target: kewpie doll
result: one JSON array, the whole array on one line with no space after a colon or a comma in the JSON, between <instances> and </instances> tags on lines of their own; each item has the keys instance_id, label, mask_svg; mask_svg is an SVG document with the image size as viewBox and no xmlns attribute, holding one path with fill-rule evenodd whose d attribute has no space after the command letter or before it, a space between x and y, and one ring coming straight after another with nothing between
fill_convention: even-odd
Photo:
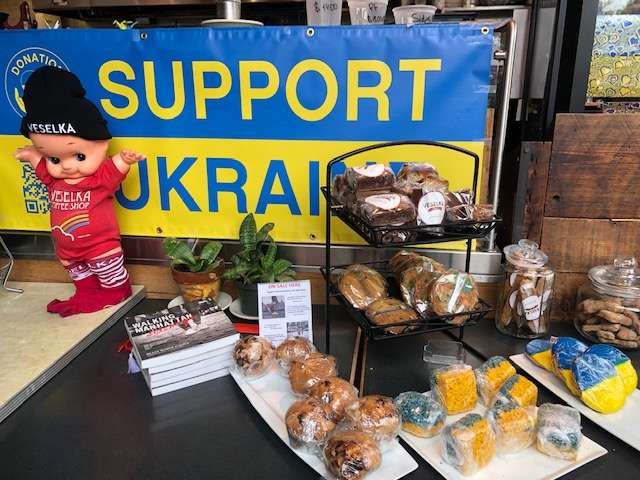
<instances>
[{"instance_id":1,"label":"kewpie doll","mask_svg":"<svg viewBox=\"0 0 640 480\"><path fill-rule=\"evenodd\" d=\"M33 145L18 149L15 154L16 159L31 163L37 176L48 188L52 232L57 256L70 275L76 288L75 294L67 300L53 300L47 306L47 311L64 316L97 311L125 300L132 294L128 274L125 269L118 225L113 203L113 195L133 164L145 158L140 154L124 150L113 157L106 156L110 135L103 117L93 103L85 98L85 91L77 77L68 71L53 67L42 67L34 72L26 82L23 99L27 114L22 120L21 133L30 139Z\"/></svg>"}]
</instances>

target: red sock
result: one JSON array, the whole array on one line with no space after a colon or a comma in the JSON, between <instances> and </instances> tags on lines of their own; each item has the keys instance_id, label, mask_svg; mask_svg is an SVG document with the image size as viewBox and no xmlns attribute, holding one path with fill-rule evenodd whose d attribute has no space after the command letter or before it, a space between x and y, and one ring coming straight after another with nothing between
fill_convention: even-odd
<instances>
[{"instance_id":1,"label":"red sock","mask_svg":"<svg viewBox=\"0 0 640 480\"><path fill-rule=\"evenodd\" d=\"M92 273L87 264L79 262L75 262L65 267L69 272L76 289L75 293L69 298L65 300L55 299L47 305L47 311L51 313L57 313L62 309L67 307L70 302L74 302L78 299L92 294L100 288L100 284L97 276Z\"/></svg>"},{"instance_id":2,"label":"red sock","mask_svg":"<svg viewBox=\"0 0 640 480\"><path fill-rule=\"evenodd\" d=\"M99 288L86 297L69 303L57 313L64 317L79 313L91 313L117 304L129 297L132 293L128 274L124 267L123 256L121 252L116 254L87 261L87 264L91 272L97 279L99 283Z\"/></svg>"}]
</instances>

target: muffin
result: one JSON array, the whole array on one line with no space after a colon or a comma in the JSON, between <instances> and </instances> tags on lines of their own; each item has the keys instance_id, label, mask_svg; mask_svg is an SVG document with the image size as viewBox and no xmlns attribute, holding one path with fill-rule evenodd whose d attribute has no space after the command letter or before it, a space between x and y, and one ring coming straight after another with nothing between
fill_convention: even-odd
<instances>
[{"instance_id":1,"label":"muffin","mask_svg":"<svg viewBox=\"0 0 640 480\"><path fill-rule=\"evenodd\" d=\"M248 336L239 340L235 345L233 351L233 356L235 364L239 372L246 378L257 378L267 373L271 367L275 356L274 348L271 342L263 337L255 336Z\"/></svg>"},{"instance_id":2,"label":"muffin","mask_svg":"<svg viewBox=\"0 0 640 480\"><path fill-rule=\"evenodd\" d=\"M292 390L296 393L302 395L306 395L315 384L322 380L337 376L336 362L335 357L317 352L313 352L304 357L293 359L290 364L289 373L289 378Z\"/></svg>"},{"instance_id":3,"label":"muffin","mask_svg":"<svg viewBox=\"0 0 640 480\"><path fill-rule=\"evenodd\" d=\"M396 397L395 402L400 412L402 419L402 429L416 436L424 438L430 438L438 435L445 426L446 416L442 406L434 399L430 393L426 395L416 392L409 391L402 393Z\"/></svg>"},{"instance_id":4,"label":"muffin","mask_svg":"<svg viewBox=\"0 0 640 480\"><path fill-rule=\"evenodd\" d=\"M326 443L323 451L325 461L330 471L339 480L359 480L364 478L369 472L373 471L379 467L381 460L381 453L376 441L371 435L363 432L350 430L335 432Z\"/></svg>"},{"instance_id":5,"label":"muffin","mask_svg":"<svg viewBox=\"0 0 640 480\"><path fill-rule=\"evenodd\" d=\"M279 365L284 369L288 369L290 363L293 359L306 356L308 354L316 351L315 347L307 338L299 336L292 336L294 337L289 337L276 348L275 355Z\"/></svg>"},{"instance_id":6,"label":"muffin","mask_svg":"<svg viewBox=\"0 0 640 480\"><path fill-rule=\"evenodd\" d=\"M354 429L363 431L372 434L375 439L379 441L390 441L394 439L400 431L401 425L401 417L393 399L379 395L369 395L362 398L357 402L346 408L346 419Z\"/></svg>"},{"instance_id":7,"label":"muffin","mask_svg":"<svg viewBox=\"0 0 640 480\"><path fill-rule=\"evenodd\" d=\"M326 405L316 398L312 397L308 397L292 404L287 411L285 417L285 422L291 446L294 448L302 448L312 451L319 447L326 439L329 434L335 429L336 425L330 414L329 410Z\"/></svg>"},{"instance_id":8,"label":"muffin","mask_svg":"<svg viewBox=\"0 0 640 480\"><path fill-rule=\"evenodd\" d=\"M331 417L335 422L339 422L343 420L345 416L345 409L358 400L357 389L347 381L337 377L322 380L316 383L309 391L309 396L320 400L329 410Z\"/></svg>"}]
</instances>

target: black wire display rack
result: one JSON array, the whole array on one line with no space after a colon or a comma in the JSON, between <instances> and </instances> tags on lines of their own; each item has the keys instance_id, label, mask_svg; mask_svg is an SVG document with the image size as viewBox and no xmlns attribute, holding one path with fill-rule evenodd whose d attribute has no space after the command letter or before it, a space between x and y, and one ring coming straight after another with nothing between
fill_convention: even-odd
<instances>
[{"instance_id":1,"label":"black wire display rack","mask_svg":"<svg viewBox=\"0 0 640 480\"><path fill-rule=\"evenodd\" d=\"M331 160L326 167L326 186L322 188L326 204L325 216L326 226L325 253L325 266L322 270L326 281L325 312L325 352L330 353L331 320L328 311L331 298L336 298L346 309L362 330L365 340L382 340L437 331L458 329L458 338L462 339L465 326L475 325L491 311L492 307L480 299L478 305L474 310L453 315L440 316L433 314L421 315L418 320L380 326L371 324L362 311L355 309L332 284L332 273L340 267L331 267L331 217L336 216L366 241L368 245L376 248L399 247L466 240L465 272L469 272L472 244L472 240L484 237L500 223L501 219L497 216L487 221L459 221L435 226L411 225L374 227L369 225L331 195L332 175L332 168L335 164L364 153L391 147L417 145L447 149L473 159L474 169L472 191L474 204L478 184L479 156L475 153L457 146L434 141L399 141L397 142L379 143L348 152ZM401 333L390 333L387 329L391 326L403 326ZM464 322L455 321L467 317Z\"/></svg>"}]
</instances>

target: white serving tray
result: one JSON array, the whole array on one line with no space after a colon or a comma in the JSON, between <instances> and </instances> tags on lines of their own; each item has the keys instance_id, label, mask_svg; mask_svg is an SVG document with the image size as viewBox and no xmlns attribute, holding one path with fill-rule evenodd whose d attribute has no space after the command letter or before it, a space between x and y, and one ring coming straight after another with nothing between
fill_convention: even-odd
<instances>
[{"instance_id":1,"label":"white serving tray","mask_svg":"<svg viewBox=\"0 0 640 480\"><path fill-rule=\"evenodd\" d=\"M585 416L613 435L617 437L637 450L640 450L640 404L640 392L637 388L626 400L624 407L616 413L608 414L602 414L594 411L587 406L579 399L573 396L562 381L550 372L536 365L524 354L510 356L511 360L569 405L577 409Z\"/></svg>"},{"instance_id":2,"label":"white serving tray","mask_svg":"<svg viewBox=\"0 0 640 480\"><path fill-rule=\"evenodd\" d=\"M452 466L446 463L442 458L441 435L431 438L421 438L402 431L400 436L406 442L423 458L444 477L449 480L464 480L468 479L479 480L552 480L564 475L593 460L608 453L606 449L584 436L578 454L578 460L573 462L547 456L541 453L533 446L519 453L507 456L496 455L492 461L485 467L472 476L465 476ZM447 417L447 425L454 422L467 414L462 414ZM473 412L484 416L486 408L479 405Z\"/></svg>"},{"instance_id":3,"label":"white serving tray","mask_svg":"<svg viewBox=\"0 0 640 480\"><path fill-rule=\"evenodd\" d=\"M263 377L252 381L246 381L234 371L230 372L233 378L259 414L284 443L291 449L284 420L285 414L290 405L298 399L291 392L288 379L274 371ZM367 480L397 480L417 469L418 465L396 439L393 446L383 452L382 461L379 468L367 476ZM299 457L324 478L333 478L322 461L317 456L292 449Z\"/></svg>"}]
</instances>

